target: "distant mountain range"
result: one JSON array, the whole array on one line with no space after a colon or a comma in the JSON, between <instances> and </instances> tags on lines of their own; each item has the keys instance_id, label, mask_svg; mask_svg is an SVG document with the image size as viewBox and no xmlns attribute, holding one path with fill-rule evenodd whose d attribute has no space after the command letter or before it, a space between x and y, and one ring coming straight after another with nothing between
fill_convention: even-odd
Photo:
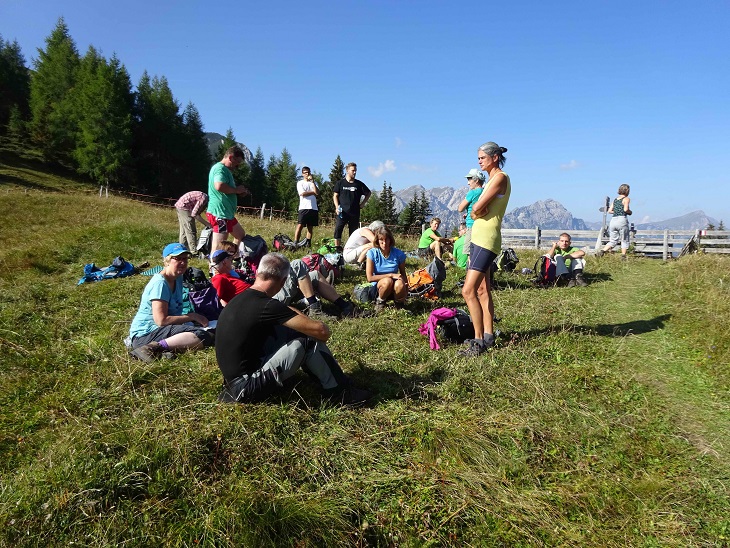
<instances>
[{"instance_id":1,"label":"distant mountain range","mask_svg":"<svg viewBox=\"0 0 730 548\"><path fill-rule=\"evenodd\" d=\"M531 205L517 207L506 213L503 222L503 228L532 228L539 226L544 229L575 230L598 230L601 226L601 222L586 222L582 219L574 217L561 203L553 199L539 200ZM462 215L456 209L465 196L468 188L436 187L428 190L418 184L402 190L394 191L396 209L401 210L413 198L414 194L424 192L429 200L433 214L441 219L444 232L449 232L462 221ZM718 221L707 216L703 211L699 210L679 217L657 222L636 224L636 230L658 230L662 229L681 230L693 230L706 228L710 224L717 226Z\"/></svg>"}]
</instances>

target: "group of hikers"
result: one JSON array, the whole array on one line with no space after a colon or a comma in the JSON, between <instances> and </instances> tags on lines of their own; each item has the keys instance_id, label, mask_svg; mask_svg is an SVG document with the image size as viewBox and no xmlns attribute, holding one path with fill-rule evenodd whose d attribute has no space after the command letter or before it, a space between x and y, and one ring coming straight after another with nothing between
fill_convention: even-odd
<instances>
[{"instance_id":1,"label":"group of hikers","mask_svg":"<svg viewBox=\"0 0 730 548\"><path fill-rule=\"evenodd\" d=\"M263 255L254 274L234 267L245 231L235 217L238 196L249 192L235 183L232 171L245 160L241 147L233 146L209 171L208 193L193 191L176 202L180 224L179 242L167 244L162 251L163 267L146 285L130 330L131 356L147 362L176 353L214 345L217 361L225 381L219 400L229 402L246 402L268 397L301 367L318 381L327 400L344 405L359 405L373 396L355 385L344 372L326 344L331 334L320 299L334 303L341 317L354 317L356 308L336 292L319 268L310 269L300 258L292 261L278 252ZM475 338L466 340L460 354L464 356L479 356L494 345L494 310L490 276L492 265L501 249L501 225L511 193L510 177L503 170L507 149L489 141L478 148L479 170L473 168L466 176L470 189L458 209L466 216L455 241L439 234L440 219L434 218L419 240L418 255L440 258L449 250L456 264L467 268L462 291L474 328ZM409 291L405 268L406 254L395 246L393 234L380 220L360 228L360 211L372 194L366 185L355 178L357 166L352 162L346 166L346 175L334 186L333 199L337 215L334 234L335 243L345 262L363 270L374 291L376 313L382 311L389 300L402 309ZM195 219L213 229L210 259L211 280L222 308L213 330L207 317L195 312L184 312L183 279L191 253L196 247ZM565 232L547 254L556 261L558 274L570 280L568 285L586 285L583 273L585 251L571 247L571 237ZM318 190L306 165L297 184L300 202L295 241L306 226L306 244L311 245L314 227L318 225L317 200ZM603 250L607 251L620 242L622 251L628 248L628 227L612 222L612 238ZM630 214L627 184L622 186L612 208L615 217ZM345 225L350 235L343 248L341 241ZM291 305L302 302L304 311ZM207 207L205 221L200 212Z\"/></svg>"}]
</instances>

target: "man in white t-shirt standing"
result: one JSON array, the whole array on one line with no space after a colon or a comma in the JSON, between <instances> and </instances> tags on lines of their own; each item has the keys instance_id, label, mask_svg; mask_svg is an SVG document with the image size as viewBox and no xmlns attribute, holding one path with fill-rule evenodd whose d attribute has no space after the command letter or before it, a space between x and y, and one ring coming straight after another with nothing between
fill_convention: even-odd
<instances>
[{"instance_id":1,"label":"man in white t-shirt standing","mask_svg":"<svg viewBox=\"0 0 730 548\"><path fill-rule=\"evenodd\" d=\"M294 241L298 243L303 226L306 226L307 231L306 236L306 247L311 247L311 242L313 235L313 227L318 225L318 208L317 204L318 188L313 178L309 167L303 166L301 169L302 178L297 182L297 190L300 197L298 212L298 223L295 230Z\"/></svg>"}]
</instances>

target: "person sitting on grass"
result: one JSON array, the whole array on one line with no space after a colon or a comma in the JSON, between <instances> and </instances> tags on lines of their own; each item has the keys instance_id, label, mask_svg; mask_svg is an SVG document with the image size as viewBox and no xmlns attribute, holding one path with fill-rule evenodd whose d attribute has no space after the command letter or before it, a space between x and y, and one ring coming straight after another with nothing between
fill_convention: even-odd
<instances>
[{"instance_id":1,"label":"person sitting on grass","mask_svg":"<svg viewBox=\"0 0 730 548\"><path fill-rule=\"evenodd\" d=\"M550 257L555 265L557 281L559 285L567 284L568 287L574 287L577 285L583 287L588 285L583 275L585 264L585 251L571 246L571 236L567 233L563 233L559 236L559 240L553 244L546 256Z\"/></svg>"},{"instance_id":2,"label":"person sitting on grass","mask_svg":"<svg viewBox=\"0 0 730 548\"><path fill-rule=\"evenodd\" d=\"M220 249L213 252L211 256L211 262L210 267L213 274L210 281L217 293L220 302L223 307L235 296L250 288L252 284L245 279L234 270L232 261L234 257L225 250Z\"/></svg>"},{"instance_id":3,"label":"person sitting on grass","mask_svg":"<svg viewBox=\"0 0 730 548\"><path fill-rule=\"evenodd\" d=\"M433 253L437 258L442 259L442 253L452 247L452 241L448 238L444 238L439 234L438 229L441 223L440 218L436 217L430 221L430 227L424 231L420 238L418 246L418 256L424 258L429 258Z\"/></svg>"},{"instance_id":4,"label":"person sitting on grass","mask_svg":"<svg viewBox=\"0 0 730 548\"><path fill-rule=\"evenodd\" d=\"M178 242L166 245L162 253L164 264L162 271L154 275L144 289L138 310L131 324L130 335L132 349L129 355L144 362L149 363L164 354L199 349L213 344L213 335L204 329L208 324L208 319L203 315L193 312L183 314L183 275L187 269L190 253L186 247Z\"/></svg>"},{"instance_id":5,"label":"person sitting on grass","mask_svg":"<svg viewBox=\"0 0 730 548\"><path fill-rule=\"evenodd\" d=\"M371 392L354 387L351 380L346 376L326 344L331 332L325 323L311 318L273 298L281 290L290 278L291 267L287 258L279 253L268 253L261 260L253 286L235 298L223 309L218 320L215 347L217 361L224 378L224 385L219 401L242 403L262 399L274 392L301 367L319 382L327 399L333 403L345 405L361 405L371 398Z\"/></svg>"},{"instance_id":6,"label":"person sitting on grass","mask_svg":"<svg viewBox=\"0 0 730 548\"><path fill-rule=\"evenodd\" d=\"M377 246L377 244L374 232L379 227L385 226L382 221L376 220L371 223L368 227L361 227L354 231L349 237L345 244L343 254L343 258L346 264L354 264L363 269L365 265L367 251Z\"/></svg>"},{"instance_id":7,"label":"person sitting on grass","mask_svg":"<svg viewBox=\"0 0 730 548\"><path fill-rule=\"evenodd\" d=\"M355 309L351 303L343 299L334 287L327 282L319 269L315 269L310 272L308 266L300 259L291 260L289 274L283 287L272 297L288 306L304 298L307 302L306 312L309 316L315 318L326 318L329 316L323 311L319 297L336 304L340 311L340 317L354 317Z\"/></svg>"},{"instance_id":8,"label":"person sitting on grass","mask_svg":"<svg viewBox=\"0 0 730 548\"><path fill-rule=\"evenodd\" d=\"M377 247L369 250L366 255L366 272L367 280L377 285L377 295L375 307L375 313L383 312L387 300L394 300L396 308L403 308L408 294L408 284L405 266L406 255L403 251L395 247L394 237L388 227L382 226L374 231L377 241Z\"/></svg>"},{"instance_id":9,"label":"person sitting on grass","mask_svg":"<svg viewBox=\"0 0 730 548\"><path fill-rule=\"evenodd\" d=\"M460 269L466 269L469 257L464 245L466 238L467 227L465 223L460 223L458 232L459 236L454 242L453 249L453 254L454 262Z\"/></svg>"}]
</instances>

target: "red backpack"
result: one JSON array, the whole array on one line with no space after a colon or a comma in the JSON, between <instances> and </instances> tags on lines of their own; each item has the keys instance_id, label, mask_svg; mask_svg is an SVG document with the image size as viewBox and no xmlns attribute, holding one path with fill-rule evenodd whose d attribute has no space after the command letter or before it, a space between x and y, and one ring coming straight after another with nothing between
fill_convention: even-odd
<instances>
[{"instance_id":1,"label":"red backpack","mask_svg":"<svg viewBox=\"0 0 730 548\"><path fill-rule=\"evenodd\" d=\"M318 253L313 253L302 257L302 260L307 266L310 272L316 270L318 270L331 283L335 280L340 278L342 273L341 271L341 267L332 264L322 255Z\"/></svg>"},{"instance_id":2,"label":"red backpack","mask_svg":"<svg viewBox=\"0 0 730 548\"><path fill-rule=\"evenodd\" d=\"M549 256L542 256L535 262L534 271L536 272L537 276L533 283L540 287L549 287L555 284L556 280L556 269L555 264Z\"/></svg>"}]
</instances>

